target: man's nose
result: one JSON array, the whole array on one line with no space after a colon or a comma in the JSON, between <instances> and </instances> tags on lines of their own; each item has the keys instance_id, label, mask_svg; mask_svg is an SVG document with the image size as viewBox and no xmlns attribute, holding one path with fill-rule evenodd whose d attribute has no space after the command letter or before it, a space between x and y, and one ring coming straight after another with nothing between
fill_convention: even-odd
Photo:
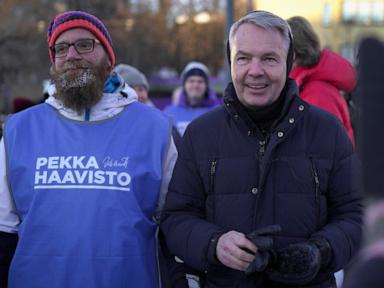
<instances>
[{"instance_id":1,"label":"man's nose","mask_svg":"<svg viewBox=\"0 0 384 288\"><path fill-rule=\"evenodd\" d=\"M81 59L81 55L77 52L73 45L69 47L68 50L66 57L66 60Z\"/></svg>"},{"instance_id":2,"label":"man's nose","mask_svg":"<svg viewBox=\"0 0 384 288\"><path fill-rule=\"evenodd\" d=\"M248 74L255 77L259 76L264 74L264 69L262 61L259 59L252 59L249 69Z\"/></svg>"}]
</instances>

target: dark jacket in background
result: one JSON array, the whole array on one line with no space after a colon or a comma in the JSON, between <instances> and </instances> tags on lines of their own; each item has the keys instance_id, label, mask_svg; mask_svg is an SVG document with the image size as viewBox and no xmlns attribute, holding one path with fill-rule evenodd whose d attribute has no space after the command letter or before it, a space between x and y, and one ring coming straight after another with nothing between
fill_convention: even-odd
<instances>
[{"instance_id":1,"label":"dark jacket in background","mask_svg":"<svg viewBox=\"0 0 384 288\"><path fill-rule=\"evenodd\" d=\"M18 239L18 235L15 233L9 233L1 232L0 230L0 288L5 288L7 287L8 279L8 275L9 267L11 262L17 245Z\"/></svg>"},{"instance_id":2,"label":"dark jacket in background","mask_svg":"<svg viewBox=\"0 0 384 288\"><path fill-rule=\"evenodd\" d=\"M384 258L382 254L380 256L372 258L370 260L359 263L349 271L343 284L343 288L379 288L383 287L384 283Z\"/></svg>"},{"instance_id":3,"label":"dark jacket in background","mask_svg":"<svg viewBox=\"0 0 384 288\"><path fill-rule=\"evenodd\" d=\"M321 271L313 283L332 282L334 272L342 268L347 264L358 248L361 236L361 208L358 184L358 164L350 141L339 121L328 113L306 103L298 97L296 85L291 80L285 98L282 116L265 139L235 100L236 95L232 83L226 88L225 104L191 123L183 138L173 176L170 184L161 227L170 250L187 264L200 271L206 271L206 287L284 287L270 282L264 274L256 274L246 277L243 272L231 269L221 264L215 256L217 240L224 232L235 230L246 234L258 228L273 224L281 224L282 232L274 238L276 250L291 243L301 242L318 235L327 238L332 248L332 260L327 270Z\"/></svg>"}]
</instances>

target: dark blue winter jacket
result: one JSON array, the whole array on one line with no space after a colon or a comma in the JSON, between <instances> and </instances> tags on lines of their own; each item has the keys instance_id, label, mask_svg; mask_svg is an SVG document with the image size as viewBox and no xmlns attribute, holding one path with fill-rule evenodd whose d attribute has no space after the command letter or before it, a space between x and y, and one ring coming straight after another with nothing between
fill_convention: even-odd
<instances>
[{"instance_id":1,"label":"dark blue winter jacket","mask_svg":"<svg viewBox=\"0 0 384 288\"><path fill-rule=\"evenodd\" d=\"M170 184L161 226L169 249L187 264L205 273L207 287L284 287L270 282L263 273L246 276L243 272L227 268L218 261L215 254L218 237L231 229L246 234L258 228L273 224L281 224L282 232L274 238L274 247L278 249L292 243L305 241L312 237L321 236L327 239L332 249L332 259L327 269L323 269L313 283L325 283L331 281L334 272L344 267L358 249L361 236L361 217L362 211L359 184L359 166L351 143L341 123L332 115L301 100L297 95L296 85L290 80L287 92L279 97L285 97L282 115L272 128L268 137L264 139L257 128L235 101L236 96L232 83L227 88L225 94L225 104L191 123L183 138L173 176Z\"/></svg>"}]
</instances>

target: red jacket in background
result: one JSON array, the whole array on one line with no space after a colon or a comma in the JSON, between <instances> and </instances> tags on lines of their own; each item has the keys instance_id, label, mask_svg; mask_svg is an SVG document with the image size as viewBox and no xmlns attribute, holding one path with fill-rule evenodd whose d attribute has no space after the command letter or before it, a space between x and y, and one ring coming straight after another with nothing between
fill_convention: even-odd
<instances>
[{"instance_id":1,"label":"red jacket in background","mask_svg":"<svg viewBox=\"0 0 384 288\"><path fill-rule=\"evenodd\" d=\"M350 62L337 54L328 49L324 49L321 53L319 61L317 65L310 67L294 66L289 76L295 80L300 92L300 98L333 114L342 122L352 142L354 143L354 134L351 123L348 106L346 101L339 91L351 92L356 84L356 73L354 68Z\"/></svg>"}]
</instances>

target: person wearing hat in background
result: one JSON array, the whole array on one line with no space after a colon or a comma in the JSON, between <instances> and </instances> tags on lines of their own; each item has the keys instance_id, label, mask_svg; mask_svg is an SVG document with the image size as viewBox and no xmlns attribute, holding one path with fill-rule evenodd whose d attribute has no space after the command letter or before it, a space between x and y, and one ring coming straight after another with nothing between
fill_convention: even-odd
<instances>
[{"instance_id":1,"label":"person wearing hat in background","mask_svg":"<svg viewBox=\"0 0 384 288\"><path fill-rule=\"evenodd\" d=\"M134 67L126 64L119 64L114 68L114 72L118 73L125 81L126 83L134 89L138 96L138 101L139 101L151 107L157 108L149 98L148 95L149 88L149 84L144 74ZM181 141L181 137L174 125L172 129L172 134L175 145L178 147Z\"/></svg>"},{"instance_id":2,"label":"person wearing hat in background","mask_svg":"<svg viewBox=\"0 0 384 288\"><path fill-rule=\"evenodd\" d=\"M180 95L176 104L169 106L164 109L165 113L173 117L174 124L180 134L183 135L187 126L191 121L207 112L219 104L219 100L215 92L209 87L209 72L207 67L203 63L197 62L191 62L186 65L181 75L182 83L182 88Z\"/></svg>"},{"instance_id":3,"label":"person wearing hat in background","mask_svg":"<svg viewBox=\"0 0 384 288\"><path fill-rule=\"evenodd\" d=\"M223 105L193 121L187 128L182 140L162 215L161 228L170 251L187 265L197 270L204 287L239 287L243 288L270 287L299 287L324 288L335 287L334 272L346 266L358 249L361 236L362 213L360 189L358 184L359 164L351 142L342 125L336 118L319 108L306 103L299 97L295 82L288 77L293 62L292 37L288 23L280 17L266 11L253 11L232 24L229 35L228 52L232 80L225 89Z\"/></svg>"},{"instance_id":4,"label":"person wearing hat in background","mask_svg":"<svg viewBox=\"0 0 384 288\"><path fill-rule=\"evenodd\" d=\"M154 105L148 96L149 86L147 79L144 74L134 67L126 64L119 64L114 68L114 72L118 73L124 80L125 82L135 90L138 96L138 100L143 103L150 106L154 107Z\"/></svg>"},{"instance_id":5,"label":"person wearing hat in background","mask_svg":"<svg viewBox=\"0 0 384 288\"><path fill-rule=\"evenodd\" d=\"M6 261L12 258L15 234L20 237L8 273L9 287L118 287L160 287L158 268L156 234L158 213L162 205L177 153L171 135L171 124L164 114L137 101L137 95L117 73L111 73L115 62L115 56L110 35L101 21L93 15L79 11L69 11L56 16L48 28L49 55L52 63L51 76L54 86L48 99L43 103L11 116L6 122L4 136L0 145L0 259L2 271L6 270Z\"/></svg>"},{"instance_id":6,"label":"person wearing hat in background","mask_svg":"<svg viewBox=\"0 0 384 288\"><path fill-rule=\"evenodd\" d=\"M352 92L357 82L356 71L350 62L341 56L328 49L321 49L320 41L318 36L311 25L308 20L303 17L296 16L288 19L287 21L291 28L294 40L293 44L294 54L294 65L290 75L296 82L300 92L300 97L307 102L319 107L335 115L341 122L345 128L350 139L354 144L354 132L352 127L348 105L343 95L339 91Z\"/></svg>"}]
</instances>

